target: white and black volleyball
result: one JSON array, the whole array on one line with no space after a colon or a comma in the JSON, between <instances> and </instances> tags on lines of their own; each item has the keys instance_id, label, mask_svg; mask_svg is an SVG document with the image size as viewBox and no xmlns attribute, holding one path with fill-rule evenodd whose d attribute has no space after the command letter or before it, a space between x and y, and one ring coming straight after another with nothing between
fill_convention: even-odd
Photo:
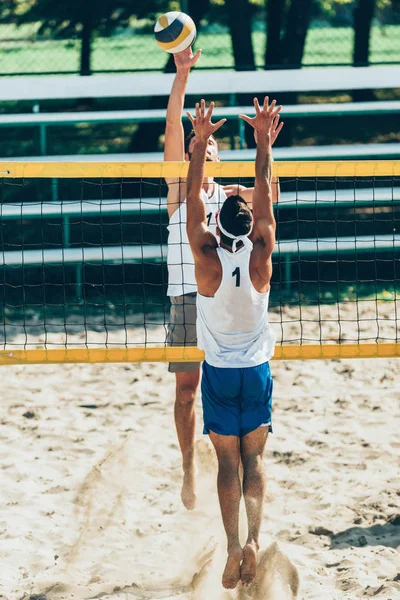
<instances>
[{"instance_id":1,"label":"white and black volleyball","mask_svg":"<svg viewBox=\"0 0 400 600\"><path fill-rule=\"evenodd\" d=\"M188 48L194 43L196 36L196 27L194 22L189 16L184 13L176 11L170 11L157 19L154 29L156 41L162 49L170 53L178 53Z\"/></svg>"}]
</instances>

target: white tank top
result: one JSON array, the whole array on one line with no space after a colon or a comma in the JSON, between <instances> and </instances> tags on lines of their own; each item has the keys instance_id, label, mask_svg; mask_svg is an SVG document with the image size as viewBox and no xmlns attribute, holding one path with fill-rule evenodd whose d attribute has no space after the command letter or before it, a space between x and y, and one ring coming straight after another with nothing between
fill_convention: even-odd
<instances>
[{"instance_id":1,"label":"white tank top","mask_svg":"<svg viewBox=\"0 0 400 600\"><path fill-rule=\"evenodd\" d=\"M251 240L246 240L244 246L234 253L218 247L217 251L222 267L222 278L220 286L213 298L197 294L197 325L198 347L205 351L205 360L214 367L233 368L251 367L259 365L269 360L273 356L275 341L275 337L268 322L268 312L269 292L264 294L257 292L251 281L249 267L252 245Z\"/></svg>"},{"instance_id":2,"label":"white tank top","mask_svg":"<svg viewBox=\"0 0 400 600\"><path fill-rule=\"evenodd\" d=\"M168 266L168 283L167 296L180 296L184 294L197 292L197 286L195 278L194 261L186 231L186 219L187 209L186 200L184 200L175 211L170 219L168 229L169 233L168 242L167 262ZM206 205L207 224L210 231L216 236L216 220L215 216L217 212L221 207L226 198L226 194L221 186L214 184L214 192L212 196L208 198L206 192L202 189L202 198Z\"/></svg>"}]
</instances>

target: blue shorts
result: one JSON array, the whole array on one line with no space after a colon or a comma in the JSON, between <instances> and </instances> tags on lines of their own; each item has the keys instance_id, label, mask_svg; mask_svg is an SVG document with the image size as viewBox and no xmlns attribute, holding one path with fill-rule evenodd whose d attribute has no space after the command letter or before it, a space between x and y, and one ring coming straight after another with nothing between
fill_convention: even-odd
<instances>
[{"instance_id":1,"label":"blue shorts","mask_svg":"<svg viewBox=\"0 0 400 600\"><path fill-rule=\"evenodd\" d=\"M201 386L204 422L203 433L208 434L210 430L216 434L242 437L263 425L268 426L271 433L272 394L273 382L268 361L256 367L238 368L219 368L211 366L205 361L203 366Z\"/></svg>"}]
</instances>

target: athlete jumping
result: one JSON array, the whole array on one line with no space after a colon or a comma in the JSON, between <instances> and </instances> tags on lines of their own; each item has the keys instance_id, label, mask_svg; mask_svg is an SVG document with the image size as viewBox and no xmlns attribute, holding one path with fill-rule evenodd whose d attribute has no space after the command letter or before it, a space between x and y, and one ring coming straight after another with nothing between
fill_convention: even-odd
<instances>
[{"instance_id":1,"label":"athlete jumping","mask_svg":"<svg viewBox=\"0 0 400 600\"><path fill-rule=\"evenodd\" d=\"M239 116L254 128L257 145L255 188L252 196L253 213L242 196L232 195L226 200L217 216L217 232L219 243L207 225L207 212L202 192L209 139L224 124L225 118L214 125L211 121L214 103L206 113L204 100L197 104L195 118L188 112L196 136L190 163L187 184L187 233L194 259L197 288L197 325L198 347L205 352L201 385L204 421L204 433L208 433L216 451L219 467L217 484L223 523L226 531L228 557L222 580L224 588L235 588L240 579L244 585L249 585L255 579L265 487L263 455L268 433L271 429L272 385L269 363L274 351L275 340L268 321L268 307L276 224L273 211L272 190L272 146L273 132L279 132L283 124L278 125L280 107L266 97L262 109L255 98L256 117ZM248 537L243 548L239 540L239 506L243 490L248 522ZM239 476L240 461L243 466L243 485Z\"/></svg>"},{"instance_id":2,"label":"athlete jumping","mask_svg":"<svg viewBox=\"0 0 400 600\"><path fill-rule=\"evenodd\" d=\"M170 321L168 327L167 344L173 346L196 346L197 341L196 324L196 301L197 285L194 273L194 261L186 232L186 179L166 179L168 186L167 207L169 216L168 259L168 293L171 303ZM196 503L194 456L195 424L195 397L200 378L200 363L173 362L169 364L169 370L176 376L176 394L174 411L176 428L182 456L183 482L181 495L183 503L187 509L193 509ZM182 122L182 114L190 71L200 58L201 50L193 55L192 48L174 55L177 70L167 107L164 157L165 161L190 161L197 136L192 132L186 139ZM253 189L240 186L220 186L211 177L203 179L200 193L206 208L207 224L211 232L216 233L216 214L228 196L240 192L243 198L251 205ZM206 160L215 162L219 160L217 140L212 135L207 139ZM279 183L276 179L273 185L273 202L277 201L279 194ZM272 144L278 134L276 128L272 133Z\"/></svg>"}]
</instances>

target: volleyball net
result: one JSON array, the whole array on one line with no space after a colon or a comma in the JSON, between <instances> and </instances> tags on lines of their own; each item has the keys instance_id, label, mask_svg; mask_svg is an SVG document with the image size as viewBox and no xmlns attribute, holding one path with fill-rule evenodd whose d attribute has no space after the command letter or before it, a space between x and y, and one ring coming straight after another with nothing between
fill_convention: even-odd
<instances>
[{"instance_id":1,"label":"volleyball net","mask_svg":"<svg viewBox=\"0 0 400 600\"><path fill-rule=\"evenodd\" d=\"M0 164L0 219L1 223L0 282L0 364L62 362L201 361L202 353L186 338L177 346L169 346L168 332L171 327L167 264L168 238L167 189L164 178L185 178L187 163L11 162ZM277 228L271 287L269 319L277 339L275 358L327 358L383 356L400 356L400 161L348 161L344 162L275 162L274 173L280 180L280 197L275 209ZM206 173L221 184L252 186L254 182L254 163L206 163ZM175 266L184 270L184 239ZM182 231L186 224L177 221Z\"/></svg>"}]
</instances>

